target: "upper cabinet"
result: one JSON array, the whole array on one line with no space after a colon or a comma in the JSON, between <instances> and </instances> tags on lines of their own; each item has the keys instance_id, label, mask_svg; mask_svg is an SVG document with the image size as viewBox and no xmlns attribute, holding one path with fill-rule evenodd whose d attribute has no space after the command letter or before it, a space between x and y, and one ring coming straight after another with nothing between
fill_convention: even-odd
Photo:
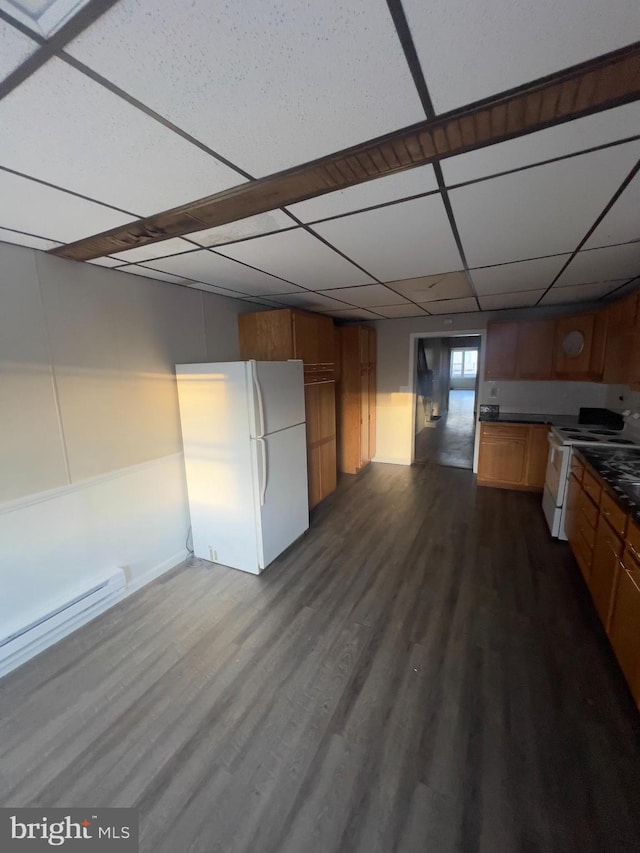
<instances>
[{"instance_id":1,"label":"upper cabinet","mask_svg":"<svg viewBox=\"0 0 640 853\"><path fill-rule=\"evenodd\" d=\"M553 319L522 322L518 324L518 340L516 368L518 378L532 380L543 380L551 378L553 371L553 353L555 330L555 323Z\"/></svg>"},{"instance_id":2,"label":"upper cabinet","mask_svg":"<svg viewBox=\"0 0 640 853\"><path fill-rule=\"evenodd\" d=\"M598 381L602 379L606 333L606 312L591 312L574 316L558 318L555 323L554 372L555 378L565 380L588 381Z\"/></svg>"},{"instance_id":3,"label":"upper cabinet","mask_svg":"<svg viewBox=\"0 0 640 853\"><path fill-rule=\"evenodd\" d=\"M496 379L517 379L516 363L518 340L518 323L489 323L486 343L485 368L485 379L489 380Z\"/></svg>"}]
</instances>

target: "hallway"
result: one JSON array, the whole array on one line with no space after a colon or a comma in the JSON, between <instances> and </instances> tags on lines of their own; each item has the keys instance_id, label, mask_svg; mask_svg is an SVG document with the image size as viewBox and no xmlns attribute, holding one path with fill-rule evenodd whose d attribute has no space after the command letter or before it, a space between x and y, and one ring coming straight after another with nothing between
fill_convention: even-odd
<instances>
[{"instance_id":1,"label":"hallway","mask_svg":"<svg viewBox=\"0 0 640 853\"><path fill-rule=\"evenodd\" d=\"M425 427L416 435L415 463L429 462L450 467L472 469L473 462L475 427L474 406L475 391L471 390L451 390L449 397L449 410L433 425Z\"/></svg>"}]
</instances>

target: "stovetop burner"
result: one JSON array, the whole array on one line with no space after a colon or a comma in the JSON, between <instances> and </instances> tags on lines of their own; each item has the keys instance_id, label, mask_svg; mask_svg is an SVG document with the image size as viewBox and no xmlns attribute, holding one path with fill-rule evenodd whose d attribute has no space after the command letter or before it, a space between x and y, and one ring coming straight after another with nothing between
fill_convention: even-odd
<instances>
[{"instance_id":1,"label":"stovetop burner","mask_svg":"<svg viewBox=\"0 0 640 853\"><path fill-rule=\"evenodd\" d=\"M611 436L618 436L618 431L607 429L590 429L586 431L594 435Z\"/></svg>"}]
</instances>

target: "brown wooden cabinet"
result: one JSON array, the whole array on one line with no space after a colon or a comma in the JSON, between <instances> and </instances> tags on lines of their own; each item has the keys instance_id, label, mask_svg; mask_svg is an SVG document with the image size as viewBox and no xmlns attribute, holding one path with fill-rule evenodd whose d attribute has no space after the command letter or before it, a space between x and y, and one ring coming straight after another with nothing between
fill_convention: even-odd
<instances>
[{"instance_id":1,"label":"brown wooden cabinet","mask_svg":"<svg viewBox=\"0 0 640 853\"><path fill-rule=\"evenodd\" d=\"M304 368L309 496L309 507L312 508L336 489L336 440L335 385L336 368L335 349L336 336L332 318L292 309L283 309L238 315L241 359L272 360L302 359Z\"/></svg>"},{"instance_id":2,"label":"brown wooden cabinet","mask_svg":"<svg viewBox=\"0 0 640 853\"><path fill-rule=\"evenodd\" d=\"M485 361L485 380L508 379L516 379L516 364L518 344L518 323L509 322L507 323L489 323L487 330Z\"/></svg>"},{"instance_id":3,"label":"brown wooden cabinet","mask_svg":"<svg viewBox=\"0 0 640 853\"><path fill-rule=\"evenodd\" d=\"M640 705L640 563L628 544L620 562L619 578L611 610L609 633L611 644L635 701Z\"/></svg>"},{"instance_id":4,"label":"brown wooden cabinet","mask_svg":"<svg viewBox=\"0 0 640 853\"><path fill-rule=\"evenodd\" d=\"M591 312L578 315L558 318L555 322L555 337L553 371L557 379L580 381L599 381L602 377L604 362L606 335L606 315L602 312Z\"/></svg>"},{"instance_id":5,"label":"brown wooden cabinet","mask_svg":"<svg viewBox=\"0 0 640 853\"><path fill-rule=\"evenodd\" d=\"M521 322L518 325L518 339L516 365L516 374L518 379L535 380L543 380L550 379L552 375L555 332L555 321L550 319Z\"/></svg>"},{"instance_id":6,"label":"brown wooden cabinet","mask_svg":"<svg viewBox=\"0 0 640 853\"><path fill-rule=\"evenodd\" d=\"M623 551L623 540L613 528L601 513L598 524L593 552L590 577L588 583L594 604L606 631L609 631L611 612L619 574L620 559Z\"/></svg>"},{"instance_id":7,"label":"brown wooden cabinet","mask_svg":"<svg viewBox=\"0 0 640 853\"><path fill-rule=\"evenodd\" d=\"M543 490L548 450L547 434L549 429L547 425L508 423L491 423L483 422L481 426L479 450L477 482L479 486L488 486L536 491Z\"/></svg>"},{"instance_id":8,"label":"brown wooden cabinet","mask_svg":"<svg viewBox=\"0 0 640 853\"><path fill-rule=\"evenodd\" d=\"M365 466L375 454L376 426L376 335L375 330L362 326L347 326L339 329L341 356L341 375L338 393L338 469L345 473L355 473Z\"/></svg>"}]
</instances>

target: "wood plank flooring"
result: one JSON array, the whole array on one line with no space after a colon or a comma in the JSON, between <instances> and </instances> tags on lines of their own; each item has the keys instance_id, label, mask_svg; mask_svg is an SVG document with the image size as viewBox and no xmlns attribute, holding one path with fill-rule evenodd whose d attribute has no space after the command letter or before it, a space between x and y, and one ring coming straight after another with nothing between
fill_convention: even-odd
<instances>
[{"instance_id":1,"label":"wood plank flooring","mask_svg":"<svg viewBox=\"0 0 640 853\"><path fill-rule=\"evenodd\" d=\"M314 513L312 529L259 578L205 563L172 571L0 682L0 804L16 806L138 806L142 851L253 853L414 853L556 851L581 853L640 850L640 731L638 717L566 544L549 540L537 495L475 488L471 472L426 464L412 467L372 465L358 477L344 477L337 492Z\"/></svg>"}]
</instances>

